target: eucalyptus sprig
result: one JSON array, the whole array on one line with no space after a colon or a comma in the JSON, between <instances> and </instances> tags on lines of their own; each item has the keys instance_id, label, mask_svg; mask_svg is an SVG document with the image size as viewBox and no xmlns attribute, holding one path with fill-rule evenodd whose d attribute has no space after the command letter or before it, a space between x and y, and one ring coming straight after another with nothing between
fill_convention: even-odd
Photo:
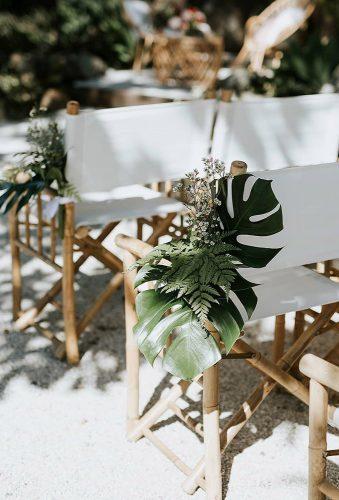
<instances>
[{"instance_id":1,"label":"eucalyptus sprig","mask_svg":"<svg viewBox=\"0 0 339 500\"><path fill-rule=\"evenodd\" d=\"M251 176L247 174L235 177L225 176L225 166L223 162L209 158L204 160L204 177L196 170L186 176L185 181L177 188L183 191L188 212L187 222L188 232L185 237L156 247L145 257L137 261L135 267L139 268L135 281L135 288L149 282L154 282L154 289L142 291L137 295L136 306L138 321L134 328L140 350L151 364L165 347L169 335L175 334L170 346L165 349L163 360L164 368L183 379L191 379L218 361L223 352L228 353L239 336L246 320L250 318L256 306L257 298L253 289L256 285L248 281L240 274L239 269L244 266L263 267L281 250L244 245L238 242L238 237L244 234L267 236L281 231L283 227L281 207L273 192L270 180L255 179L248 196L244 196L246 182ZM207 328L210 322L219 333L222 344L218 344ZM232 204L232 215L228 210Z\"/></svg>"}]
</instances>

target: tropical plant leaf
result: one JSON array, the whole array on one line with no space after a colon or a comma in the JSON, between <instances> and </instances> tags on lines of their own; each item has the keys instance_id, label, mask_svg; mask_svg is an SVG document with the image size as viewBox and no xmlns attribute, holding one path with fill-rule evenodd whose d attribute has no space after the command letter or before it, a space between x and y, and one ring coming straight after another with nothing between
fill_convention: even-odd
<instances>
[{"instance_id":1,"label":"tropical plant leaf","mask_svg":"<svg viewBox=\"0 0 339 500\"><path fill-rule=\"evenodd\" d=\"M231 299L227 300L229 301L223 300L219 306L212 306L209 316L212 323L218 332L225 346L226 355L229 352L236 341L239 337L242 329L244 325L244 321L241 315Z\"/></svg>"},{"instance_id":2,"label":"tropical plant leaf","mask_svg":"<svg viewBox=\"0 0 339 500\"><path fill-rule=\"evenodd\" d=\"M6 190L0 197L0 208L2 208L8 200L8 199L14 191L15 189L14 185L10 185Z\"/></svg>"},{"instance_id":3,"label":"tropical plant leaf","mask_svg":"<svg viewBox=\"0 0 339 500\"><path fill-rule=\"evenodd\" d=\"M156 266L148 264L145 264L144 266L140 268L138 272L134 281L134 287L136 288L145 283L156 280L160 279L162 277L163 273L166 269L166 266L164 266L159 264Z\"/></svg>"},{"instance_id":4,"label":"tropical plant leaf","mask_svg":"<svg viewBox=\"0 0 339 500\"><path fill-rule=\"evenodd\" d=\"M136 311L138 318L138 322L134 327L134 332L137 336L138 345L141 345L145 339L152 331L161 319L165 312L175 305L182 305L184 304L171 296L163 294L155 290L147 290L139 293L136 299Z\"/></svg>"},{"instance_id":5,"label":"tropical plant leaf","mask_svg":"<svg viewBox=\"0 0 339 500\"><path fill-rule=\"evenodd\" d=\"M256 295L252 288L248 288L243 290L237 289L239 290L233 290L234 293L238 298L242 304L246 311L248 318L246 319L250 319L255 309L257 304L257 300L258 300Z\"/></svg>"},{"instance_id":6,"label":"tropical plant leaf","mask_svg":"<svg viewBox=\"0 0 339 500\"><path fill-rule=\"evenodd\" d=\"M237 231L237 235L242 234L260 236L269 236L281 231L283 228L281 207L272 189L272 181L264 179L256 178L247 199L244 199L245 184L249 178L253 178L252 174L245 174L234 177L232 180L225 178L218 181L217 196L221 203L218 210L219 216L224 226L227 231ZM227 199L231 195L234 215L231 216L227 208ZM252 219L257 216L257 221Z\"/></svg>"},{"instance_id":7,"label":"tropical plant leaf","mask_svg":"<svg viewBox=\"0 0 339 500\"><path fill-rule=\"evenodd\" d=\"M32 180L25 183L20 184L10 183L2 183L0 187L0 191L5 187L5 191L0 197L0 207L5 215L17 202L17 212L25 205L28 203L32 196L36 195L40 191L45 187L45 182L40 180Z\"/></svg>"},{"instance_id":8,"label":"tropical plant leaf","mask_svg":"<svg viewBox=\"0 0 339 500\"><path fill-rule=\"evenodd\" d=\"M257 247L247 245L238 243L238 246L241 251L239 258L240 258L242 263L247 267L258 268L262 268L266 266L281 250L281 248L275 249L271 248Z\"/></svg>"},{"instance_id":9,"label":"tropical plant leaf","mask_svg":"<svg viewBox=\"0 0 339 500\"><path fill-rule=\"evenodd\" d=\"M139 345L139 348L151 365L153 363L157 356L165 346L168 338L175 328L177 328L191 322L193 318L192 310L186 306L178 309L161 319L149 334L144 339Z\"/></svg>"},{"instance_id":10,"label":"tropical plant leaf","mask_svg":"<svg viewBox=\"0 0 339 500\"><path fill-rule=\"evenodd\" d=\"M250 174L238 175L232 179L224 178L217 181L216 191L217 196L221 203L217 208L218 214L225 230L232 233L232 237L237 247L241 250L239 258L243 264L253 267L265 267L277 254L282 249L276 249L264 248L241 244L237 240L238 235L270 236L279 232L283 229L282 209L272 189L272 181L270 180L255 178L248 197L244 200L244 193L247 180L254 177ZM229 197L231 197L233 212L232 216L229 212Z\"/></svg>"},{"instance_id":11,"label":"tropical plant leaf","mask_svg":"<svg viewBox=\"0 0 339 500\"><path fill-rule=\"evenodd\" d=\"M166 351L163 362L164 368L174 375L186 380L192 379L201 373L206 369L215 364L221 359L220 351L216 342L213 337L202 327L198 321L193 319L193 320L178 328L178 334L170 346Z\"/></svg>"}]
</instances>

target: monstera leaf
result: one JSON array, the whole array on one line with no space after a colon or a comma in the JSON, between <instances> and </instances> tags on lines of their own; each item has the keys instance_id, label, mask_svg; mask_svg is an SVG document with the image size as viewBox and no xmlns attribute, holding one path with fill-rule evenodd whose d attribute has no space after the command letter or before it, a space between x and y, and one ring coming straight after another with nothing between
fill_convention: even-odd
<instances>
[{"instance_id":1,"label":"monstera leaf","mask_svg":"<svg viewBox=\"0 0 339 500\"><path fill-rule=\"evenodd\" d=\"M43 190L45 186L45 182L39 179L37 180L31 180L25 183L20 184L16 184L11 182L6 181L0 182L0 192L3 191L5 192L0 196L0 209L5 214L17 203L17 212L24 206L28 203L30 199Z\"/></svg>"},{"instance_id":2,"label":"monstera leaf","mask_svg":"<svg viewBox=\"0 0 339 500\"><path fill-rule=\"evenodd\" d=\"M276 249L257 247L241 244L236 240L238 235L266 236L270 236L279 232L283 229L282 214L281 207L272 189L271 180L260 179L248 174L236 176L232 179L224 178L217 181L216 194L221 203L218 208L218 214L226 231L232 233L232 237L235 241L237 246L241 251L240 259L247 266L259 268L266 266L275 256L282 249ZM254 181L249 194L245 199L245 187L250 178ZM230 205L233 209L233 214L230 214Z\"/></svg>"},{"instance_id":3,"label":"monstera leaf","mask_svg":"<svg viewBox=\"0 0 339 500\"><path fill-rule=\"evenodd\" d=\"M192 311L183 300L176 300L164 293L154 290L148 290L138 293L136 301L136 310L139 320L134 329L134 333L137 337L138 347L148 361L152 364L158 355L166 345L169 335L175 330L177 335L170 347L166 351L164 358L164 366L170 373L183 379L192 379L206 368L216 363L221 357L219 349L214 339L200 324ZM171 307L175 310L170 311Z\"/></svg>"},{"instance_id":4,"label":"monstera leaf","mask_svg":"<svg viewBox=\"0 0 339 500\"><path fill-rule=\"evenodd\" d=\"M271 181L259 179L249 175L243 175L230 179L220 179L211 188L219 200L218 213L223 229L222 241L212 246L195 247L193 242L185 240L176 241L156 247L152 252L137 263L138 271L135 282L135 288L148 282L155 282L155 289L140 292L137 297L136 306L138 321L134 328L139 348L151 365L162 350L164 352L163 363L166 370L182 379L191 379L219 361L222 353L228 353L240 335L245 322L250 318L257 304L257 297L254 291L255 283L249 282L239 273L238 268L246 266L257 267L264 267L280 250L240 244L237 240L239 235L265 236L272 235L282 230L282 210L271 186ZM218 345L214 338L206 328L206 322L210 322L219 333L222 344ZM192 297L204 307L204 314L197 310ZM166 348L168 337L174 332L172 343ZM247 181L252 184L248 196L248 189ZM242 306L240 311L238 307L239 301Z\"/></svg>"}]
</instances>

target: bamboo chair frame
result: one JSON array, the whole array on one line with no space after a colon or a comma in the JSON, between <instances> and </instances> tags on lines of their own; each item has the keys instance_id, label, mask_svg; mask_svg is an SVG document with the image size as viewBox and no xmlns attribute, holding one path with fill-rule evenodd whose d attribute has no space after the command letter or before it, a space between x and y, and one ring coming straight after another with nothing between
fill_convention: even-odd
<instances>
[{"instance_id":1,"label":"bamboo chair frame","mask_svg":"<svg viewBox=\"0 0 339 500\"><path fill-rule=\"evenodd\" d=\"M306 377L310 378L310 397L309 420L309 483L308 496L309 500L324 500L328 498L335 500L339 500L339 490L326 480L326 457L339 455L339 450L328 450L326 437L327 431L327 426L328 388L329 388L339 393L339 368L311 354L306 354L300 361L300 370Z\"/></svg>"},{"instance_id":2,"label":"bamboo chair frame","mask_svg":"<svg viewBox=\"0 0 339 500\"><path fill-rule=\"evenodd\" d=\"M137 259L146 256L152 248L149 244L123 235L117 235L116 244L123 249L125 301L127 386L127 436L129 440L136 441L144 436L156 446L187 477L182 485L185 492L192 495L199 486L205 490L209 500L222 500L221 456L236 436L267 397L277 386L282 387L304 403L309 404L310 398L308 388L290 372L315 337L338 325L330 319L339 309L339 303L324 305L320 313L313 311L310 315L314 321L306 328L303 313L297 314L298 324L298 332L291 346L284 352L285 330L285 316L281 315L277 317L273 347L273 362L241 338L237 340L227 358L242 359L264 375L262 380L245 401L224 428L219 427L219 363L208 369L192 382L182 380L173 384L168 393L157 401L151 409L141 416L139 409L139 351L133 332L133 327L137 321L135 309L136 290L134 288L135 271L127 272ZM184 463L170 448L157 437L151 429L168 409L172 411L189 428L204 439L204 453L193 469ZM203 427L176 404L177 400L185 394L191 383L201 384L203 391ZM324 358L331 359L339 350L339 342ZM246 164L232 170L233 175L244 173L246 169ZM327 405L327 419L331 420L334 414L335 408ZM219 336L211 324L205 325L217 340Z\"/></svg>"},{"instance_id":3,"label":"bamboo chair frame","mask_svg":"<svg viewBox=\"0 0 339 500\"><path fill-rule=\"evenodd\" d=\"M24 331L28 326L33 326L53 343L56 356L61 359L66 355L69 364L77 364L80 360L78 341L80 336L114 292L118 290L123 282L122 267L122 261L102 245L120 221L109 222L95 239L91 236L89 227L75 227L75 203L68 203L64 205L64 233L62 241L62 264L56 263L57 253L58 231L56 215L48 222L43 219L42 196L38 194L37 199L36 220L33 220L31 206L27 205L20 214L16 214L16 206L12 209L9 215L9 234L12 262L12 284L13 318L15 328ZM84 313L81 318L77 318L74 285L75 275L90 256L94 257L107 268L114 273L109 283ZM21 307L22 289L21 264L21 253L37 258L60 273L61 277L55 282L51 288L38 299L34 306L24 311ZM181 230L174 221L178 213L170 213L165 216L155 216L148 219L142 218L137 220L137 236L142 237L144 225L151 227L152 233L147 241L151 244L157 244L159 238L166 234L173 234ZM60 341L51 331L41 326L39 317L48 304L61 311L64 321L65 342ZM79 111L79 104L75 101L70 101L67 105L67 114L76 115ZM45 249L44 237L48 231L49 237L49 248ZM51 197L55 196L54 191L50 190L46 194ZM62 301L57 301L56 297L61 293ZM81 252L80 256L75 259L75 252ZM171 190L167 182L167 193Z\"/></svg>"},{"instance_id":4,"label":"bamboo chair frame","mask_svg":"<svg viewBox=\"0 0 339 500\"><path fill-rule=\"evenodd\" d=\"M242 48L233 62L233 66L239 66L244 64L249 58L251 68L257 72L261 71L266 52L278 46L297 31L313 13L315 6L311 0L276 0L257 16L253 16L248 19L245 26L245 37ZM255 43L253 39L253 36L256 30L262 25L267 22L278 13L291 5L292 6L296 4L301 7L305 7L305 12L302 22L296 23L283 31L273 46L267 47L265 51L255 49Z\"/></svg>"},{"instance_id":5,"label":"bamboo chair frame","mask_svg":"<svg viewBox=\"0 0 339 500\"><path fill-rule=\"evenodd\" d=\"M206 91L210 90L215 88L217 78L217 74L222 62L223 46L223 37L215 36L201 37L183 36L175 38L168 37L162 34L158 34L154 36L153 45L153 63L158 78L161 83L166 83L174 81L180 81L185 85L200 85Z\"/></svg>"}]
</instances>

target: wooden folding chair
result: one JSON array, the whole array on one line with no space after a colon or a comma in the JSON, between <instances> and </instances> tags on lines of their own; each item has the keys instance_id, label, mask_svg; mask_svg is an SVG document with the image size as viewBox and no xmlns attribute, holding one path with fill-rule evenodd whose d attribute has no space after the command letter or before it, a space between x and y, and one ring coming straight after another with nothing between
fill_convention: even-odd
<instances>
[{"instance_id":1,"label":"wooden folding chair","mask_svg":"<svg viewBox=\"0 0 339 500\"><path fill-rule=\"evenodd\" d=\"M55 196L51 192L38 196L36 207L27 206L24 212L17 215L14 209L10 215L10 238L12 257L13 301L13 316L16 328L23 330L32 325L55 343L58 355L63 356L65 346L69 363L77 363L79 359L78 338L111 295L117 290L122 282L122 264L119 258L103 244L106 239L123 219L137 220L137 236L142 238L144 229L148 243L156 244L160 236L181 232L175 217L184 210L184 205L178 200L144 185L152 183L165 182L167 191L171 191L167 184L173 179L180 179L189 168L194 168L208 152L215 107L214 101L201 101L165 104L86 112L78 114L78 103L71 101L67 107L66 141L67 145L67 178L78 190L82 200L78 203L68 202L64 205L64 226L62 244L62 260L57 256L57 219L55 215L48 221L44 215L45 198ZM21 307L21 288L20 255L21 251L39 259L56 271L61 272L61 277L32 307L24 312ZM114 273L113 278L80 319L76 318L74 276L91 255ZM66 345L39 324L39 316L48 304L60 309L63 315ZM99 227L101 231L95 238L90 232ZM55 300L62 291L62 302ZM75 259L75 252L80 252L80 256Z\"/></svg>"},{"instance_id":2,"label":"wooden folding chair","mask_svg":"<svg viewBox=\"0 0 339 500\"><path fill-rule=\"evenodd\" d=\"M251 101L243 101L231 103L220 102L214 132L212 152L213 156L224 159L227 165L235 158L241 158L250 166L252 171L261 170L274 170L292 165L297 166L334 162L338 160L339 144L339 94L319 94L286 98L273 98ZM285 318L282 314L276 318L276 339L281 339L274 344L273 358L276 362L283 354L285 338ZM298 338L305 325L305 314L301 311L297 311L295 316L294 337ZM317 268L326 274L334 274L333 266L329 263L318 263Z\"/></svg>"},{"instance_id":3,"label":"wooden folding chair","mask_svg":"<svg viewBox=\"0 0 339 500\"><path fill-rule=\"evenodd\" d=\"M233 63L235 67L243 64L248 60L253 71L260 73L266 53L278 46L301 28L308 18L313 12L315 7L314 2L307 0L274 0L260 15L250 17L246 23L246 29L245 38L241 49Z\"/></svg>"},{"instance_id":4,"label":"wooden folding chair","mask_svg":"<svg viewBox=\"0 0 339 500\"><path fill-rule=\"evenodd\" d=\"M299 366L302 373L310 379L309 433L309 491L308 496L309 500L324 500L327 498L335 500L339 500L339 490L326 480L326 461L327 457L339 455L339 449L331 450L327 450L327 426L328 388L339 393L339 368L311 354L306 354L301 360ZM339 412L338 408L335 412Z\"/></svg>"},{"instance_id":5,"label":"wooden folding chair","mask_svg":"<svg viewBox=\"0 0 339 500\"><path fill-rule=\"evenodd\" d=\"M150 245L126 236L119 235L115 241L124 251L125 284L126 346L128 399L128 438L134 441L144 436L148 439L187 476L183 484L184 490L191 495L199 486L206 490L208 499L221 499L221 455L264 400L278 384L283 387L304 403L309 404L309 394L307 388L289 372L315 337L329 329L337 326L331 319L335 312L339 310L339 285L327 278L304 266L312 262L331 259L339 253L339 243L335 229L339 214L339 206L337 202L337 183L339 179L339 167L337 163L253 173L257 177L274 180L272 186L282 207L284 219L284 231L272 237L265 237L265 246L284 247L263 271L249 269L243 274L253 282L261 284L255 288L259 303L251 319L261 319L266 317L283 315L289 312L322 306L320 313L314 311L314 322L304 330L279 360L272 362L242 338L234 344L230 357L242 358L265 376L223 429L219 429L219 397L218 393L219 363L206 371L192 383L203 384L203 427L176 403L190 386L190 382L182 380L172 386L166 395L161 397L142 417L139 412L139 353L132 329L137 320L134 306L136 293L133 286L134 272L127 272L136 259L145 256L151 249ZM169 409L192 430L204 437L204 454L194 468L189 467L164 443L160 440L152 428ZM334 407L328 407L328 418L332 421L335 416ZM248 236L241 240L246 244ZM214 335L218 334L206 325Z\"/></svg>"}]
</instances>

